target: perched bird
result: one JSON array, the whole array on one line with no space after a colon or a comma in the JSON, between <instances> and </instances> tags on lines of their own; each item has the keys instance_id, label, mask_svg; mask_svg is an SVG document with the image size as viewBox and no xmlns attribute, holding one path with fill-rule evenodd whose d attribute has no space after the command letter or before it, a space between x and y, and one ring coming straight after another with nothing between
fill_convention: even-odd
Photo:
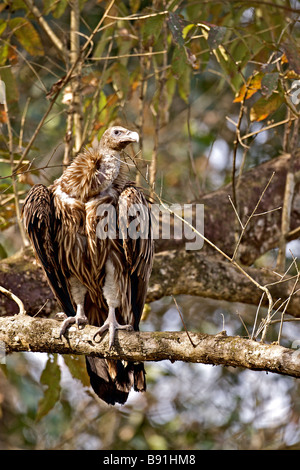
<instances>
[{"instance_id":1,"label":"perched bird","mask_svg":"<svg viewBox=\"0 0 300 470\"><path fill-rule=\"evenodd\" d=\"M22 212L25 227L39 261L44 270L50 286L63 312L64 318L60 335L65 335L69 326L75 323L82 326L88 323L100 327L94 338L99 338L107 329L109 333L109 347L113 347L116 329L138 330L152 268L153 254L153 241L151 235L151 221L149 205L142 191L126 178L126 165L122 159L122 151L128 144L139 141L138 134L119 126L106 129L98 145L85 150L77 156L58 179L48 188L41 184L35 185L27 195ZM87 369L92 387L99 397L109 404L125 403L131 388L143 392L146 388L144 364L91 357L86 357ZM133 226L139 229L143 224L143 236L130 237L126 231L135 220L133 213L130 209L138 207L138 223Z\"/></svg>"}]
</instances>

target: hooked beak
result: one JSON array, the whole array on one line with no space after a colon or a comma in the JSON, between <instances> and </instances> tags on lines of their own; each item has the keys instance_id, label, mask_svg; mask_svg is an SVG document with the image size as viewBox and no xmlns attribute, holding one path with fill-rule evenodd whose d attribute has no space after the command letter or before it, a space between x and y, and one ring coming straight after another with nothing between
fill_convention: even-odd
<instances>
[{"instance_id":1,"label":"hooked beak","mask_svg":"<svg viewBox=\"0 0 300 470\"><path fill-rule=\"evenodd\" d=\"M127 142L139 142L139 134L137 132L129 131L123 136L122 141Z\"/></svg>"}]
</instances>

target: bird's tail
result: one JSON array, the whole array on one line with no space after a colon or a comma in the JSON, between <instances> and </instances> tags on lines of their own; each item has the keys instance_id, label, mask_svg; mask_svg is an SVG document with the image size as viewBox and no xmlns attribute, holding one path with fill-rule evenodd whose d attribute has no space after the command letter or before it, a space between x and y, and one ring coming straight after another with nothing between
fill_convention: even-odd
<instances>
[{"instance_id":1,"label":"bird's tail","mask_svg":"<svg viewBox=\"0 0 300 470\"><path fill-rule=\"evenodd\" d=\"M90 382L93 389L98 396L107 403L113 405L116 403L124 404L128 397L130 391L133 386L135 391L146 391L146 385L144 365L143 363L139 363L127 362L119 360L109 360L95 357L87 356L86 359L87 370L90 377Z\"/></svg>"}]
</instances>

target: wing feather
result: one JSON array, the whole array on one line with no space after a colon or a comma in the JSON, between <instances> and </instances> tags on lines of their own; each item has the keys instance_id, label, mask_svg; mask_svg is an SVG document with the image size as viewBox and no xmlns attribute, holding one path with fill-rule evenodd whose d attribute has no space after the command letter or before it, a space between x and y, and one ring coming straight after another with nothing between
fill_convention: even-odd
<instances>
[{"instance_id":1,"label":"wing feather","mask_svg":"<svg viewBox=\"0 0 300 470\"><path fill-rule=\"evenodd\" d=\"M31 241L38 259L46 275L52 290L63 310L69 316L75 316L75 311L72 302L66 278L58 262L57 253L58 247L55 246L54 235L54 227L58 221L56 219L51 192L43 184L36 184L30 191L26 197L22 211L22 215L25 228Z\"/></svg>"},{"instance_id":2,"label":"wing feather","mask_svg":"<svg viewBox=\"0 0 300 470\"><path fill-rule=\"evenodd\" d=\"M122 244L127 264L130 270L130 286L131 290L130 294L131 298L132 311L134 315L134 327L137 331L138 326L143 310L146 298L149 279L152 269L154 250L154 246L152 234L151 217L150 207L143 193L137 188L133 186L129 186L124 189L119 198L119 219L121 222L119 229L123 234ZM131 222L140 234L137 238L131 237L130 228ZM139 226L136 225L137 218L140 222ZM135 211L130 211L135 205ZM137 217L134 215L138 210ZM124 232L127 227L128 233Z\"/></svg>"}]
</instances>

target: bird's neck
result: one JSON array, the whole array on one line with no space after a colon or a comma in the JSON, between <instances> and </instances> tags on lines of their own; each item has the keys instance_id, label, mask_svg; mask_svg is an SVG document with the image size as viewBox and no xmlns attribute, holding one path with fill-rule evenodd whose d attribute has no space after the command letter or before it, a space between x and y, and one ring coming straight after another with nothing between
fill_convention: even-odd
<instances>
[{"instance_id":1,"label":"bird's neck","mask_svg":"<svg viewBox=\"0 0 300 470\"><path fill-rule=\"evenodd\" d=\"M60 189L70 197L74 198L83 202L86 202L92 198L108 190L112 186L118 188L124 186L126 180L125 173L125 165L121 160L119 153L117 151L102 149L92 149L86 150L78 155L74 160L67 168L59 179L55 183ZM101 153L101 158L98 157Z\"/></svg>"}]
</instances>

